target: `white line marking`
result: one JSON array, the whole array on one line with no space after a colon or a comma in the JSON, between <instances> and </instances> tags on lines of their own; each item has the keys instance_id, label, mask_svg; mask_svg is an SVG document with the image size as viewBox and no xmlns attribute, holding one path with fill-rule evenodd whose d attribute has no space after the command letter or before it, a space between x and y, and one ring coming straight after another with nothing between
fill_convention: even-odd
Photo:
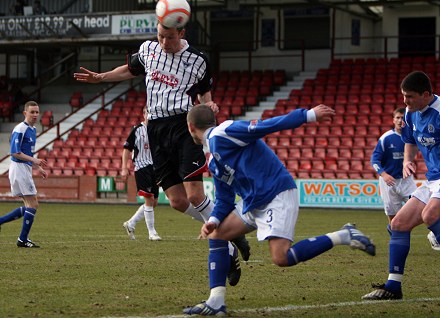
<instances>
[{"instance_id":1,"label":"white line marking","mask_svg":"<svg viewBox=\"0 0 440 318\"><path fill-rule=\"evenodd\" d=\"M271 307L253 308L237 310L231 310L230 313L234 315L242 313L254 313L263 312L265 313L294 311L308 309L319 309L331 307L347 307L365 305L376 305L379 303L410 303L425 302L440 301L440 298L416 298L414 299L393 300L373 301L357 301L334 303L325 304L309 305L290 305L279 307ZM118 316L106 316L101 318L187 318L191 316L180 314L182 315L174 315L152 316L147 315L143 316L128 316L124 317Z\"/></svg>"}]
</instances>

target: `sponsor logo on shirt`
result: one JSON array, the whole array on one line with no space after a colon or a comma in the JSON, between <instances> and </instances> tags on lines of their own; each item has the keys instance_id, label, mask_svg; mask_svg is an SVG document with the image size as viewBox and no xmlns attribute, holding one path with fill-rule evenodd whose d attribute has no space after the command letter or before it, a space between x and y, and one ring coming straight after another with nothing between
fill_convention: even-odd
<instances>
[{"instance_id":1,"label":"sponsor logo on shirt","mask_svg":"<svg viewBox=\"0 0 440 318\"><path fill-rule=\"evenodd\" d=\"M215 164L214 175L216 178L229 185L231 185L233 182L235 178L234 179L235 170L229 166L221 164L221 159L220 154L214 152L213 156L215 160Z\"/></svg>"},{"instance_id":2,"label":"sponsor logo on shirt","mask_svg":"<svg viewBox=\"0 0 440 318\"><path fill-rule=\"evenodd\" d=\"M176 76L172 74L166 73L162 71L157 70L153 70L151 73L151 79L155 81L161 82L165 84L174 88L179 85L179 80Z\"/></svg>"},{"instance_id":3,"label":"sponsor logo on shirt","mask_svg":"<svg viewBox=\"0 0 440 318\"><path fill-rule=\"evenodd\" d=\"M426 147L429 146L437 144L434 137L428 137L420 136L417 138L419 143Z\"/></svg>"},{"instance_id":4,"label":"sponsor logo on shirt","mask_svg":"<svg viewBox=\"0 0 440 318\"><path fill-rule=\"evenodd\" d=\"M248 127L248 131L250 132L254 132L256 129L258 122L258 120L251 120Z\"/></svg>"},{"instance_id":5,"label":"sponsor logo on shirt","mask_svg":"<svg viewBox=\"0 0 440 318\"><path fill-rule=\"evenodd\" d=\"M403 159L404 157L404 153L402 152L393 152L392 155L393 155L393 159L398 160Z\"/></svg>"}]
</instances>

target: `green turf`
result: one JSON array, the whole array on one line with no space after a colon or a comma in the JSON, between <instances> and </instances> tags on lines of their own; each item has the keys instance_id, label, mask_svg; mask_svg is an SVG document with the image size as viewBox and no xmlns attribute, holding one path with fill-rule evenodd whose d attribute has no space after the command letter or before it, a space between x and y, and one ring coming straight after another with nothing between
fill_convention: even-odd
<instances>
[{"instance_id":1,"label":"green turf","mask_svg":"<svg viewBox=\"0 0 440 318\"><path fill-rule=\"evenodd\" d=\"M156 208L156 228L164 241L148 242L144 223L139 223L136 230L137 241L129 241L121 224L132 215L137 207L132 205L78 205L41 203L30 237L41 245L41 249L18 249L15 244L21 225L21 220L2 225L0 236L0 317L130 317L181 316L181 309L205 299L208 295L207 260L207 241L197 240L200 224L168 207ZM440 254L429 247L425 228L419 227L413 231L411 252L407 262L403 302L359 303L360 296L370 291L370 283L384 282L387 276L387 245L386 218L382 211L326 210L301 209L296 229L296 240L336 230L346 222L356 222L361 229L373 238L377 246L377 257L371 257L361 252L340 246L317 258L291 268L280 268L271 264L266 243L257 241L253 232L248 237L252 247L251 262L242 262L243 274L238 287L228 287L227 298L228 311L232 317L432 317L440 314L440 287L438 276L438 262ZM1 203L1 215L17 207L17 203Z\"/></svg>"}]
</instances>

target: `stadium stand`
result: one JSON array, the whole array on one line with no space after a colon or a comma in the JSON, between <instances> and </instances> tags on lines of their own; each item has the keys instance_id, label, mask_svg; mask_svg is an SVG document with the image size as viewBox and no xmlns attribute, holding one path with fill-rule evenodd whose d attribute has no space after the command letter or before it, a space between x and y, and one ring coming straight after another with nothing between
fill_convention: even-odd
<instances>
[{"instance_id":1,"label":"stadium stand","mask_svg":"<svg viewBox=\"0 0 440 318\"><path fill-rule=\"evenodd\" d=\"M389 60L368 58L369 59L357 59L333 60L328 68L319 70L314 79L305 79L302 89L292 89L288 98L276 100L272 109L267 109L260 115L263 119L283 114L300 107L310 107L320 103L324 103L334 107L337 113L332 123L310 124L294 129L267 135L264 140L274 151L294 177L301 178L376 179L368 161L380 135L392 127L391 113L396 108L404 105L398 89L400 81L407 72L400 69L408 62L408 58L402 59L393 58ZM53 148L41 150L38 155L48 159L54 175L79 175L118 176L121 160L120 155L123 143L131 127L142 119L142 107L145 102L145 91L129 90L124 97L114 101L111 108L100 110L95 121L90 118L85 121L80 129L73 129L65 140L58 140L53 143ZM218 123L244 114L286 83L286 74L281 70L257 70L252 72L244 71L223 71L216 75L214 82L213 96L220 106L220 111L217 115ZM440 61L429 61L425 70L436 83L435 72ZM76 91L69 100L72 107L82 107L81 93ZM418 170L417 177L422 178L426 169L422 160L417 160ZM424 69L421 58L413 58L410 63L417 63Z\"/></svg>"},{"instance_id":2,"label":"stadium stand","mask_svg":"<svg viewBox=\"0 0 440 318\"><path fill-rule=\"evenodd\" d=\"M370 157L379 137L392 126L391 114L395 108L405 107L399 91L400 82L411 69L419 69L425 71L436 84L436 73L440 66L440 61L432 57L407 57L386 59L380 58L333 60L328 68L318 70L316 78L304 80L303 89L292 89L288 99L278 99L273 108L265 110L262 115L263 119L283 114L299 107L308 107L322 103L333 106L337 113L331 124L307 125L294 130L290 139L273 134L265 139L269 146L275 151L295 178L323 178L359 179L364 178L373 179L377 178L370 166ZM423 160L417 160L417 178L423 179L426 169ZM278 147L282 144L289 148L289 155L286 159L283 151L280 157ZM314 151L304 146L313 147ZM438 90L440 85L433 88Z\"/></svg>"}]
</instances>

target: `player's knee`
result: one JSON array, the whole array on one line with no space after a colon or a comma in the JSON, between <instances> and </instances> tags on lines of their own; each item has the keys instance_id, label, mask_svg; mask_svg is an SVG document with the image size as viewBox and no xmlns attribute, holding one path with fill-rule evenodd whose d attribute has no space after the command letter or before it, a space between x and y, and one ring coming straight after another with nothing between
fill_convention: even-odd
<instances>
[{"instance_id":1,"label":"player's knee","mask_svg":"<svg viewBox=\"0 0 440 318\"><path fill-rule=\"evenodd\" d=\"M193 193L195 194L188 194L188 197L189 203L190 201L193 206L198 206L205 200L205 196L203 193L202 195L198 193Z\"/></svg>"},{"instance_id":2,"label":"player's knee","mask_svg":"<svg viewBox=\"0 0 440 318\"><path fill-rule=\"evenodd\" d=\"M37 202L33 202L29 204L28 205L27 207L37 210L39 206L39 203Z\"/></svg>"},{"instance_id":3,"label":"player's knee","mask_svg":"<svg viewBox=\"0 0 440 318\"><path fill-rule=\"evenodd\" d=\"M287 255L283 255L283 253L274 253L270 256L272 257L272 262L276 265L280 267L284 267L288 266L288 262Z\"/></svg>"},{"instance_id":4,"label":"player's knee","mask_svg":"<svg viewBox=\"0 0 440 318\"><path fill-rule=\"evenodd\" d=\"M175 209L183 213L184 212L187 210L188 206L188 200L185 198L181 198L177 197L179 198L174 198L170 199L170 206Z\"/></svg>"},{"instance_id":5,"label":"player's knee","mask_svg":"<svg viewBox=\"0 0 440 318\"><path fill-rule=\"evenodd\" d=\"M398 231L403 231L403 232L407 231L411 231L414 226L409 222L406 220L402 218L399 218L397 214L391 221L390 224L391 230Z\"/></svg>"},{"instance_id":6,"label":"player's knee","mask_svg":"<svg viewBox=\"0 0 440 318\"><path fill-rule=\"evenodd\" d=\"M434 224L439 218L439 216L432 210L427 210L422 212L422 219L425 225L426 223L428 226Z\"/></svg>"}]
</instances>

